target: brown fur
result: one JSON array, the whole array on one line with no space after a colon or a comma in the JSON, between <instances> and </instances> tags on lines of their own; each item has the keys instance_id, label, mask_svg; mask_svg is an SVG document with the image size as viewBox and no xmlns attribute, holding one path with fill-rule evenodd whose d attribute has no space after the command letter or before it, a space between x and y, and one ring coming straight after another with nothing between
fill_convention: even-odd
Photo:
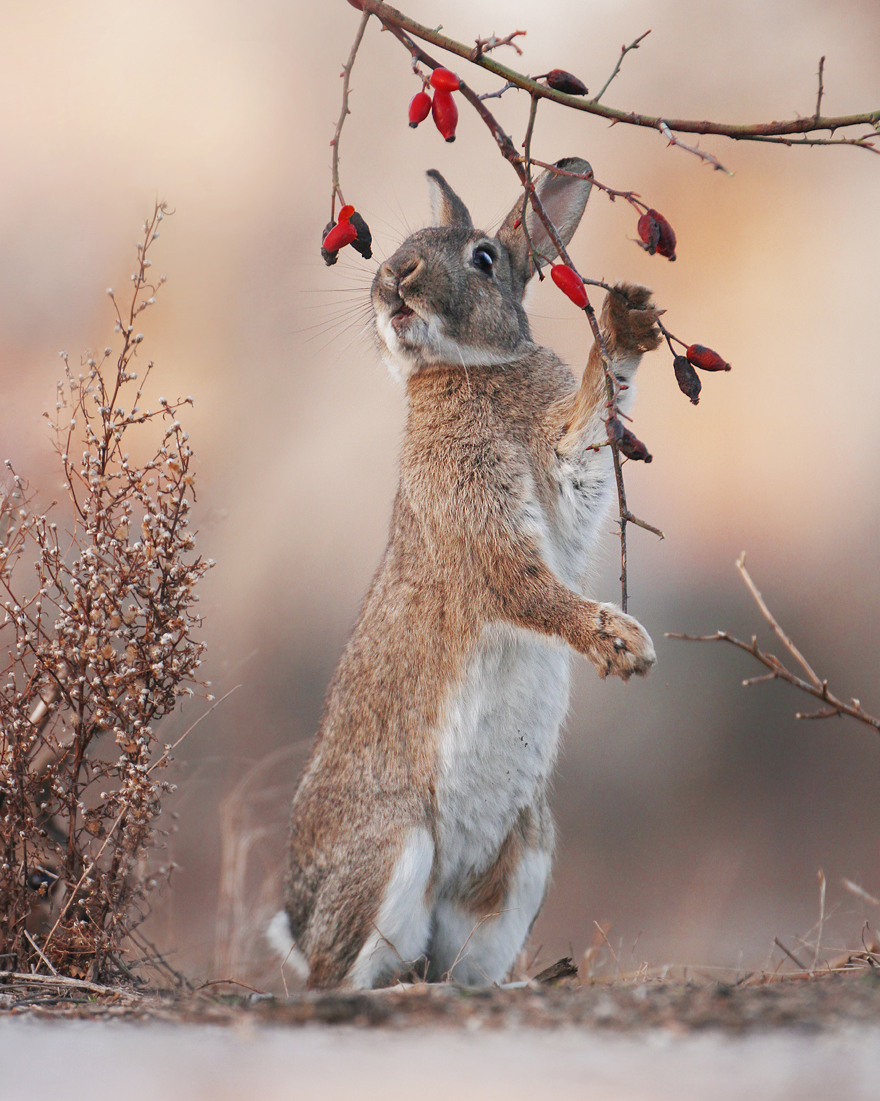
<instances>
[{"instance_id":1,"label":"brown fur","mask_svg":"<svg viewBox=\"0 0 880 1101\"><path fill-rule=\"evenodd\" d=\"M525 314L511 306L509 319L498 321L492 340L518 350L502 364L466 368L450 362L415 372L408 381L409 412L388 545L331 684L315 746L292 807L287 905L292 935L310 964L309 986L322 987L342 982L375 924L386 885L408 831L423 826L438 844L435 735L452 692L488 623L504 622L563 639L605 673L645 673L654 657L640 658L647 637L633 620L570 589L550 569L535 538L518 518L533 498L552 527L559 497L557 470L562 452L577 448L605 398L600 363L594 348L580 387L560 359L531 343ZM500 909L523 852L529 847L552 848L552 823L542 789L531 806L523 807L488 867L475 869L459 900L476 919ZM442 302L443 264L431 253L433 229L416 234L379 272L377 293L396 294L416 303L422 280ZM634 355L657 344L655 314L643 287L621 289L637 308L612 294L602 314L611 355ZM462 248L482 235L463 224L455 232ZM444 197L445 217L462 219L451 198ZM510 264L529 262L510 254Z\"/></svg>"}]
</instances>

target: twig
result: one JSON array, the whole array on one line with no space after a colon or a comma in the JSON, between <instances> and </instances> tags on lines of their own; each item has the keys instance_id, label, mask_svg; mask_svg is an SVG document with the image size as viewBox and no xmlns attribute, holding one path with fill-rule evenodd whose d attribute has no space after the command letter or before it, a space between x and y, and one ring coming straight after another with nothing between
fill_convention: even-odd
<instances>
[{"instance_id":1,"label":"twig","mask_svg":"<svg viewBox=\"0 0 880 1101\"><path fill-rule=\"evenodd\" d=\"M820 686L821 682L809 664L772 615L763 598L745 567L746 552L742 551L735 565L756 602L761 612L776 634L796 660L802 667L814 685Z\"/></svg>"},{"instance_id":2,"label":"twig","mask_svg":"<svg viewBox=\"0 0 880 1101\"><path fill-rule=\"evenodd\" d=\"M621 47L621 54L610 76L597 94L593 98L590 102L593 104L597 104L619 72L623 61L627 53L633 50L638 49L642 41L651 33L651 28L640 36L629 45Z\"/></svg>"},{"instance_id":3,"label":"twig","mask_svg":"<svg viewBox=\"0 0 880 1101\"><path fill-rule=\"evenodd\" d=\"M676 146L695 155L701 159L706 163L711 164L715 170L721 170L731 177L735 174L720 163L720 162L713 154L707 153L695 146L686 143L682 141L674 135L665 121L661 121L659 128L661 133L667 140L669 145Z\"/></svg>"},{"instance_id":4,"label":"twig","mask_svg":"<svg viewBox=\"0 0 880 1101\"><path fill-rule=\"evenodd\" d=\"M342 105L334 136L331 142L333 151L332 162L331 222L335 220L335 207L337 195L344 206L344 200L339 180L339 141L346 116L351 112L348 105L350 76L370 15L365 9L348 59L342 70L343 88Z\"/></svg>"},{"instance_id":5,"label":"twig","mask_svg":"<svg viewBox=\"0 0 880 1101\"><path fill-rule=\"evenodd\" d=\"M778 937L774 937L774 942L784 953L787 956L791 959L800 970L806 973L809 969L805 967L797 957L780 941Z\"/></svg>"},{"instance_id":6,"label":"twig","mask_svg":"<svg viewBox=\"0 0 880 1101\"><path fill-rule=\"evenodd\" d=\"M824 55L820 58L818 73L818 90L816 108L814 118L817 119L821 116L821 106L824 90L823 80L824 66L826 59Z\"/></svg>"},{"instance_id":7,"label":"twig","mask_svg":"<svg viewBox=\"0 0 880 1101\"><path fill-rule=\"evenodd\" d=\"M755 635L748 644L725 631L718 631L710 635L694 636L682 633L668 632L665 637L688 641L711 642L719 641L728 643L749 654L770 670L770 675L742 681L744 686L774 679L779 679L827 704L827 709L808 714L796 712L796 719L832 717L838 715L846 715L866 724L880 733L880 719L864 711L858 699L854 698L847 704L828 690L827 680L820 680L769 611L760 593L745 569L743 553L737 561L736 565L765 617L786 647L807 672L811 681L806 681L792 672L773 655L760 649Z\"/></svg>"},{"instance_id":8,"label":"twig","mask_svg":"<svg viewBox=\"0 0 880 1101\"><path fill-rule=\"evenodd\" d=\"M25 929L24 935L28 941L37 953L40 958L46 965L56 978L58 973L39 947L29 932Z\"/></svg>"},{"instance_id":9,"label":"twig","mask_svg":"<svg viewBox=\"0 0 880 1101\"><path fill-rule=\"evenodd\" d=\"M654 116L611 108L591 100L557 91L498 62L491 57L483 56L475 64L517 87L571 108L605 118L612 122L658 130L664 121L671 131L678 133L714 134L737 140L781 140L792 135L808 135L820 130L836 131L862 125L875 126L880 120L880 109L863 113L831 117L813 116L769 123L741 124L716 123L706 120L673 119L666 116ZM472 48L415 21L382 0L362 0L364 11L375 14L386 28L430 43L454 55L470 60ZM850 144L880 152L869 144L867 136L859 139L823 139L805 138L790 144Z\"/></svg>"},{"instance_id":10,"label":"twig","mask_svg":"<svg viewBox=\"0 0 880 1101\"><path fill-rule=\"evenodd\" d=\"M9 979L19 981L23 984L30 983L74 988L97 994L119 997L124 995L133 996L130 992L69 977L53 975L43 975L36 973L23 973L11 971L0 971L0 979Z\"/></svg>"},{"instance_id":11,"label":"twig","mask_svg":"<svg viewBox=\"0 0 880 1101\"><path fill-rule=\"evenodd\" d=\"M528 33L524 30L517 30L500 39L493 34L488 39L477 38L475 46L470 55L470 60L477 62L486 53L501 46L511 46L520 57L524 53L514 41L515 37L524 36Z\"/></svg>"}]
</instances>

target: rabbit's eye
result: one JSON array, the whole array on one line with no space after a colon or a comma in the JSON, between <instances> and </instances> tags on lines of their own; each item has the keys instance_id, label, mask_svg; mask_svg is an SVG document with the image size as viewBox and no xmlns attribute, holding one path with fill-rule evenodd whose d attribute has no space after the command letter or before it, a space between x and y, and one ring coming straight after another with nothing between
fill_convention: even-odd
<instances>
[{"instance_id":1,"label":"rabbit's eye","mask_svg":"<svg viewBox=\"0 0 880 1101\"><path fill-rule=\"evenodd\" d=\"M472 258L472 262L476 268L486 274L492 275L495 260L495 256L487 249L482 247L475 249Z\"/></svg>"}]
</instances>

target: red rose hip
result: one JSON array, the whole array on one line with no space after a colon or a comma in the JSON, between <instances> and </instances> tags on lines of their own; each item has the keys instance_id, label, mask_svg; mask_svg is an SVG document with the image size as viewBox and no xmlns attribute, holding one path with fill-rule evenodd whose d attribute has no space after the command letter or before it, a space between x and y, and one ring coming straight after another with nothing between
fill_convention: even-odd
<instances>
[{"instance_id":1,"label":"red rose hip","mask_svg":"<svg viewBox=\"0 0 880 1101\"><path fill-rule=\"evenodd\" d=\"M731 371L731 365L723 360L719 354L708 347L697 344L693 344L687 348L686 357L691 364L705 371Z\"/></svg>"},{"instance_id":2,"label":"red rose hip","mask_svg":"<svg viewBox=\"0 0 880 1101\"><path fill-rule=\"evenodd\" d=\"M551 267L551 277L556 285L579 307L583 309L588 305L588 296L583 282L578 274L571 268L563 264L558 264Z\"/></svg>"},{"instance_id":3,"label":"red rose hip","mask_svg":"<svg viewBox=\"0 0 880 1101\"><path fill-rule=\"evenodd\" d=\"M455 141L455 132L458 120L458 110L452 95L449 91L444 91L437 89L433 99L432 110L434 122L445 141L450 142Z\"/></svg>"},{"instance_id":4,"label":"red rose hip","mask_svg":"<svg viewBox=\"0 0 880 1101\"><path fill-rule=\"evenodd\" d=\"M431 85L437 90L447 92L453 92L459 90L460 82L456 74L445 68L438 68L433 70L430 80Z\"/></svg>"},{"instance_id":5,"label":"red rose hip","mask_svg":"<svg viewBox=\"0 0 880 1101\"><path fill-rule=\"evenodd\" d=\"M342 248L354 241L358 235L357 228L348 221L339 223L330 230L324 238L322 245L323 249L330 253L337 252Z\"/></svg>"},{"instance_id":6,"label":"red rose hip","mask_svg":"<svg viewBox=\"0 0 880 1101\"><path fill-rule=\"evenodd\" d=\"M432 106L432 101L430 96L425 91L421 91L414 96L409 105L409 127L415 128L428 117L431 112Z\"/></svg>"}]
</instances>

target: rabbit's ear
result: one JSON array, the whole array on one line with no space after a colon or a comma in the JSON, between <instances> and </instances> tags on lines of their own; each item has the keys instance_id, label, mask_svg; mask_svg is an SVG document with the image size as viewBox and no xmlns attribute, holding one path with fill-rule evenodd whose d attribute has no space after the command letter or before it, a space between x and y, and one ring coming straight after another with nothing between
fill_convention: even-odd
<instances>
[{"instance_id":1,"label":"rabbit's ear","mask_svg":"<svg viewBox=\"0 0 880 1101\"><path fill-rule=\"evenodd\" d=\"M455 226L470 230L474 227L469 213L463 202L450 187L439 172L432 169L426 173L429 183L433 220L433 224L438 227L447 226Z\"/></svg>"},{"instance_id":2,"label":"rabbit's ear","mask_svg":"<svg viewBox=\"0 0 880 1101\"><path fill-rule=\"evenodd\" d=\"M566 247L572 238L584 212L592 185L591 181L568 176L558 175L548 169L535 182L536 192L548 216L555 226ZM523 289L535 270L521 222L523 201L520 197L498 230L498 238L510 253L514 271ZM533 249L549 261L556 257L557 252L543 224L529 206L527 211L526 222ZM556 167L566 171L586 175L593 174L588 162L580 158L570 157L556 162Z\"/></svg>"}]
</instances>

